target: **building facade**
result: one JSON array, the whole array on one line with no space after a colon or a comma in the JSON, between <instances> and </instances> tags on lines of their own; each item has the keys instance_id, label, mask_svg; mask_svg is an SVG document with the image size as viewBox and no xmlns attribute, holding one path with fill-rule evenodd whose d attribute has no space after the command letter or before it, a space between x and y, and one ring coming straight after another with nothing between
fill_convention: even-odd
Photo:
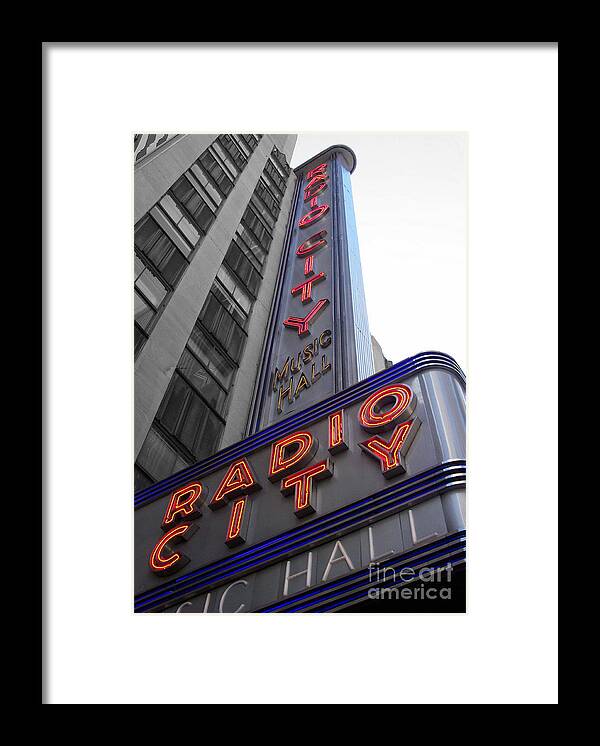
<instances>
[{"instance_id":1,"label":"building facade","mask_svg":"<svg viewBox=\"0 0 600 746\"><path fill-rule=\"evenodd\" d=\"M178 471L244 437L255 378L274 291L295 182L289 163L296 139L296 135L144 135L136 136L134 173L135 201L135 489L139 490Z\"/></svg>"},{"instance_id":2,"label":"building facade","mask_svg":"<svg viewBox=\"0 0 600 746\"><path fill-rule=\"evenodd\" d=\"M135 611L143 612L391 611L387 591L413 594L398 610L464 611L465 519L465 378L456 361L441 352L425 352L392 365L369 332L350 177L356 166L356 155L345 145L334 145L292 170L289 165L296 135L162 135L135 136ZM439 592L454 589L453 603L443 603Z\"/></svg>"}]
</instances>

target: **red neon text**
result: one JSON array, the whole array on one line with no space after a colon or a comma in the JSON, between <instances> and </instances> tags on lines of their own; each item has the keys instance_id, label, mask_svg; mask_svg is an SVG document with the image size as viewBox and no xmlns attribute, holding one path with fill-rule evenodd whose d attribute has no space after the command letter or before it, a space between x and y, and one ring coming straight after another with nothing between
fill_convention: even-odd
<instances>
[{"instance_id":1,"label":"red neon text","mask_svg":"<svg viewBox=\"0 0 600 746\"><path fill-rule=\"evenodd\" d=\"M156 544L149 558L149 565L151 570L157 574L166 575L180 569L191 560L183 553L174 552L168 544L176 544L182 541L187 541L195 531L197 527L196 524L184 523L176 526L167 532ZM168 549L170 553L164 556L164 549Z\"/></svg>"},{"instance_id":2,"label":"red neon text","mask_svg":"<svg viewBox=\"0 0 600 746\"><path fill-rule=\"evenodd\" d=\"M316 485L313 484L313 480L317 481L326 478L331 477L333 473L333 463L327 459L288 476L283 479L281 483L281 492L285 495L294 493L294 513L299 517L315 512L316 489Z\"/></svg>"},{"instance_id":3,"label":"red neon text","mask_svg":"<svg viewBox=\"0 0 600 746\"><path fill-rule=\"evenodd\" d=\"M168 530L171 526L184 518L187 520L195 519L201 516L201 509L194 507L202 492L202 485L198 483L191 483L173 493L171 497L163 518L162 526L164 530Z\"/></svg>"},{"instance_id":4,"label":"red neon text","mask_svg":"<svg viewBox=\"0 0 600 746\"><path fill-rule=\"evenodd\" d=\"M358 415L361 426L367 430L374 431L383 431L389 429L398 421L409 417L413 412L416 404L416 400L410 388L403 384L392 384L377 391L367 398L360 409ZM384 412L384 407L390 405Z\"/></svg>"},{"instance_id":5,"label":"red neon text","mask_svg":"<svg viewBox=\"0 0 600 746\"><path fill-rule=\"evenodd\" d=\"M409 447L421 424L419 419L415 418L396 427L390 440L386 441L376 435L359 444L365 453L377 459L380 463L383 475L388 478L406 471L402 455Z\"/></svg>"},{"instance_id":6,"label":"red neon text","mask_svg":"<svg viewBox=\"0 0 600 746\"><path fill-rule=\"evenodd\" d=\"M235 500L232 504L229 522L227 527L225 543L230 547L238 545L245 542L245 537L242 532L242 529L248 497L244 496Z\"/></svg>"},{"instance_id":7,"label":"red neon text","mask_svg":"<svg viewBox=\"0 0 600 746\"><path fill-rule=\"evenodd\" d=\"M313 208L305 215L300 219L298 226L300 228L304 228L312 224L318 220L326 214L329 210L329 204L323 204Z\"/></svg>"},{"instance_id":8,"label":"red neon text","mask_svg":"<svg viewBox=\"0 0 600 746\"><path fill-rule=\"evenodd\" d=\"M306 336L309 332L309 325L319 312L328 305L329 301L328 299L321 299L316 304L312 310L303 318L291 316L284 320L283 323L287 328L296 328L300 337Z\"/></svg>"},{"instance_id":9,"label":"red neon text","mask_svg":"<svg viewBox=\"0 0 600 746\"><path fill-rule=\"evenodd\" d=\"M270 464L268 477L270 481L274 482L290 473L294 467L300 466L309 461L315 454L318 446L318 442L309 431L299 431L283 438L274 443L271 448Z\"/></svg>"},{"instance_id":10,"label":"red neon text","mask_svg":"<svg viewBox=\"0 0 600 746\"><path fill-rule=\"evenodd\" d=\"M347 449L348 446L344 439L344 413L342 409L329 415L328 422L328 428L329 440L328 449L331 454L334 454Z\"/></svg>"},{"instance_id":11,"label":"red neon text","mask_svg":"<svg viewBox=\"0 0 600 746\"><path fill-rule=\"evenodd\" d=\"M213 510L223 506L228 500L246 493L253 492L261 488L254 476L247 460L243 458L234 462L227 471L208 506Z\"/></svg>"},{"instance_id":12,"label":"red neon text","mask_svg":"<svg viewBox=\"0 0 600 746\"><path fill-rule=\"evenodd\" d=\"M327 278L325 272L321 272L294 287L291 291L292 296L294 296L301 292L301 299L302 303L306 303L312 300L312 289L313 285ZM308 258L312 260L312 257Z\"/></svg>"},{"instance_id":13,"label":"red neon text","mask_svg":"<svg viewBox=\"0 0 600 746\"><path fill-rule=\"evenodd\" d=\"M296 254L299 256L304 256L313 252L328 244L324 237L328 234L326 230L321 230L314 234L303 242L296 250Z\"/></svg>"}]
</instances>

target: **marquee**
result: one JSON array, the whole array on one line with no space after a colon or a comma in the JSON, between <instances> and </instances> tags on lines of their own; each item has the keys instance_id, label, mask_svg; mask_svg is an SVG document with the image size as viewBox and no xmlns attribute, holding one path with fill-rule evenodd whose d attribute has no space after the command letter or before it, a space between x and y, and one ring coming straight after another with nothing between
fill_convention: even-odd
<instances>
[{"instance_id":1,"label":"marquee","mask_svg":"<svg viewBox=\"0 0 600 746\"><path fill-rule=\"evenodd\" d=\"M398 364L269 427L136 495L135 540L136 611L270 611L315 610L369 590L374 563L381 561L407 571L427 562L435 567L464 562L464 376L454 361L441 353L425 353Z\"/></svg>"}]
</instances>

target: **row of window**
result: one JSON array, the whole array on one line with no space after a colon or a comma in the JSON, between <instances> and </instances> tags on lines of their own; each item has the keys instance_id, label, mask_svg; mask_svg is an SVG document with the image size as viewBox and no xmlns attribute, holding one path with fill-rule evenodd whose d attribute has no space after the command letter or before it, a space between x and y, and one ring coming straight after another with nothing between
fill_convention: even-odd
<instances>
[{"instance_id":1,"label":"row of window","mask_svg":"<svg viewBox=\"0 0 600 746\"><path fill-rule=\"evenodd\" d=\"M233 188L235 182L246 165L261 136L249 135L220 135L186 172L179 178L151 211L138 222L135 231L135 354L141 349L158 317L191 260L191 254L198 248L214 221L220 207ZM150 283L153 292L147 292Z\"/></svg>"},{"instance_id":2,"label":"row of window","mask_svg":"<svg viewBox=\"0 0 600 746\"><path fill-rule=\"evenodd\" d=\"M218 450L234 378L244 350L248 320L262 280L262 268L272 240L270 224L256 207L256 199L261 199L266 207L264 185L259 182L214 281L162 401L153 424L138 456L135 472L137 491L182 469ZM272 207L276 216L279 212L279 201Z\"/></svg>"}]
</instances>

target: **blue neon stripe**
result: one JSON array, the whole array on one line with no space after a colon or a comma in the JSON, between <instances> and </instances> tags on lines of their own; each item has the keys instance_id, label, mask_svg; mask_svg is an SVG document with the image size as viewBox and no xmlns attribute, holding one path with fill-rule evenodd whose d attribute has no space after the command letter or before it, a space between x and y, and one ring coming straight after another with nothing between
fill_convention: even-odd
<instances>
[{"instance_id":1,"label":"blue neon stripe","mask_svg":"<svg viewBox=\"0 0 600 746\"><path fill-rule=\"evenodd\" d=\"M441 542L435 542L409 554L413 556L403 555L397 558L391 563L387 564L385 568L397 569L410 567L410 561L422 558L435 559L445 555L452 555L458 553L464 554L464 540L465 532L460 532L449 537ZM368 578L369 574L368 568L351 575L346 576L332 583L317 587L311 591L294 597L284 602L280 602L266 607L260 610L261 613L271 612L283 608L294 606L305 598L319 597L319 602L326 600L332 594L328 593L329 589L338 588L343 585L347 591L360 582L362 578ZM431 550L440 547L440 551L430 554ZM452 550L450 544L456 544L456 548ZM312 604L304 604L301 608L312 605ZM370 579L369 584L374 583Z\"/></svg>"},{"instance_id":2,"label":"blue neon stripe","mask_svg":"<svg viewBox=\"0 0 600 746\"><path fill-rule=\"evenodd\" d=\"M184 470L138 492L134 498L134 505L136 509L164 495L169 491L191 479L200 477L219 468L235 458L246 455L277 438L324 417L338 408L348 406L385 384L402 376L408 376L432 367L445 369L455 374L464 382L464 374L453 358L442 353L430 352L417 355L376 374L335 395L253 435L211 456Z\"/></svg>"},{"instance_id":3,"label":"blue neon stripe","mask_svg":"<svg viewBox=\"0 0 600 746\"><path fill-rule=\"evenodd\" d=\"M204 475L219 468L235 458L245 456L279 437L322 418L339 408L351 405L372 391L388 382L397 378L401 371L397 371L393 376L383 375L394 369L390 368L376 375L382 377L364 391L356 392L355 390L360 384L299 413L213 455L195 465L137 493L134 499L134 505L136 509L163 496L168 492L194 478L200 478ZM412 368L406 373L407 376L431 367L449 367L446 365L428 365Z\"/></svg>"},{"instance_id":4,"label":"blue neon stripe","mask_svg":"<svg viewBox=\"0 0 600 746\"><path fill-rule=\"evenodd\" d=\"M398 485L393 485L356 502L352 503L322 517L316 519L305 525L290 530L236 554L232 557L217 561L208 566L189 573L171 581L160 587L174 586L194 577L208 573L213 569L224 567L237 564L245 558L261 552L266 548L283 544L290 539L303 536L309 536L322 527L336 523L339 517L348 514L359 513L361 508L365 505L371 505L388 497L398 496L409 491L413 500L413 488L419 487L424 488L428 483L437 491L439 487L445 486L448 479L453 479L465 476L465 460L453 460L417 474ZM138 595L139 600L152 594L156 589ZM438 479L437 484L432 481Z\"/></svg>"},{"instance_id":5,"label":"blue neon stripe","mask_svg":"<svg viewBox=\"0 0 600 746\"><path fill-rule=\"evenodd\" d=\"M289 544L281 550L264 553L253 562L250 561L236 564L230 572L221 572L226 569L222 564L208 571L200 570L186 577L179 578L173 583L179 587L169 587L162 586L137 599L137 607L143 607L165 597L183 593L187 594L193 590L198 591L204 587L208 588L220 580L239 574L246 570L269 564L293 549L299 549L313 543L321 538L325 541L329 538L339 534L340 530L346 527L350 530L356 522L348 521L344 524L335 526L333 531L323 530L310 536L303 541L297 541ZM431 489L417 493L402 500L400 504L419 497L423 497L440 493L440 485L435 485ZM388 509L390 505L385 505L378 509L370 510L362 519L369 515L374 517ZM441 488L445 489L464 485L464 481L452 483Z\"/></svg>"},{"instance_id":6,"label":"blue neon stripe","mask_svg":"<svg viewBox=\"0 0 600 746\"><path fill-rule=\"evenodd\" d=\"M248 549L244 552L200 569L139 595L136 600L136 609L142 610L147 607L154 607L161 599L178 596L202 589L223 579L261 565L267 564L293 549L299 549L320 539L326 540L345 528L349 530L359 521L363 521L368 517L374 517L394 507L413 500L442 492L465 484L464 466L458 465L449 468L437 467L438 480L433 482L437 475L423 478L426 473L413 477L410 482L387 489L317 520ZM347 517L343 523L338 522L341 516ZM228 572L222 572L228 568L233 568ZM360 510L367 505L367 510Z\"/></svg>"},{"instance_id":7,"label":"blue neon stripe","mask_svg":"<svg viewBox=\"0 0 600 746\"><path fill-rule=\"evenodd\" d=\"M314 609L315 613L323 613L327 612L361 598L368 598L368 588L365 588L353 596L344 598L336 603L321 608L321 607ZM454 561L450 561L451 566L453 567L464 562L465 557L463 551L463 556L457 556ZM397 587L408 584L409 581L383 586L387 588L392 587ZM447 563L439 565L434 565L431 569L437 569L446 566Z\"/></svg>"},{"instance_id":8,"label":"blue neon stripe","mask_svg":"<svg viewBox=\"0 0 600 746\"><path fill-rule=\"evenodd\" d=\"M344 596L339 602L322 607L313 608L315 612L320 613L326 612L338 607L349 603L362 597L367 597L369 587L365 586L357 593L351 596ZM445 566L449 563L453 566L464 559L464 551L457 554L450 559L441 564L433 565L430 568L434 570ZM307 603L301 608L292 609L283 613L296 613L305 609L309 609L315 607L316 603ZM397 587L406 583L400 582L395 584L382 586L379 587ZM333 597L342 595L341 591Z\"/></svg>"},{"instance_id":9,"label":"blue neon stripe","mask_svg":"<svg viewBox=\"0 0 600 746\"><path fill-rule=\"evenodd\" d=\"M175 597L195 591L199 593L203 588L207 589L220 581L242 573L253 568L258 568L270 564L293 549L300 550L320 539L325 541L334 536L339 536L339 532L345 528L351 529L356 522L348 521L344 524L336 525L333 531L323 530L302 541L297 541L286 546L280 551L272 551L259 556L255 562L249 561L235 566L228 572L222 572L227 568L219 567L208 573L200 573L206 577L191 577L176 579L180 587L167 589L163 586L149 596L142 598L138 598L136 609L154 605L162 598ZM438 494L440 486L436 485L432 490L424 491L405 499L403 502L419 497ZM390 507L384 506L378 510L371 510L363 518L369 515L375 517ZM452 488L458 485L454 482ZM185 579L185 584L181 584Z\"/></svg>"}]
</instances>

